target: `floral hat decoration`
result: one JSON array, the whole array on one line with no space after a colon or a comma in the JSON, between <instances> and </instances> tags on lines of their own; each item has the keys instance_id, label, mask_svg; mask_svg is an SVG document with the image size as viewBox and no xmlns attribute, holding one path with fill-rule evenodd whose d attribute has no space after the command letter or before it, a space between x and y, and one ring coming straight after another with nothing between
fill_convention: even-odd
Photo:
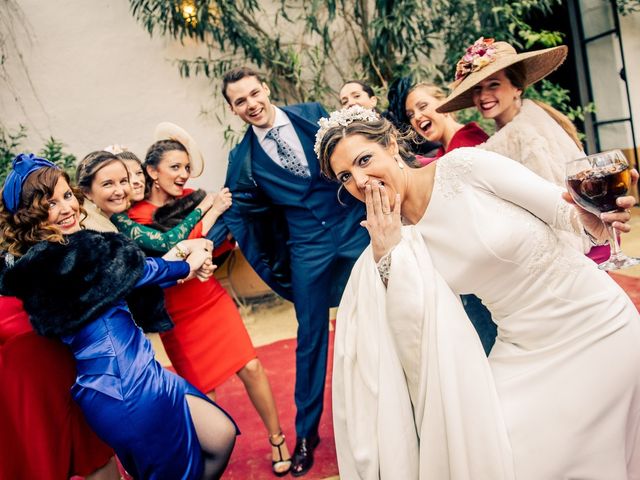
<instances>
[{"instance_id":1,"label":"floral hat decoration","mask_svg":"<svg viewBox=\"0 0 640 480\"><path fill-rule=\"evenodd\" d=\"M566 58L569 49L565 45L523 53L518 53L510 44L489 38L480 37L474 44L467 48L463 56L456 65L455 81L449 86L452 91L448 97L436 110L441 113L450 112L473 106L472 89L483 80L505 68L518 63L523 63L525 72L525 87L537 82L548 75L560 66Z\"/></svg>"},{"instance_id":2,"label":"floral hat decoration","mask_svg":"<svg viewBox=\"0 0 640 480\"><path fill-rule=\"evenodd\" d=\"M112 155L117 155L125 151L129 151L128 147L125 146L120 144L112 144L103 148L102 150L114 154Z\"/></svg>"},{"instance_id":3,"label":"floral hat decoration","mask_svg":"<svg viewBox=\"0 0 640 480\"><path fill-rule=\"evenodd\" d=\"M355 121L368 122L379 121L380 117L374 110L365 108L359 105L355 105L339 110L333 111L328 118L323 116L318 122L320 127L316 134L316 139L314 147L314 151L320 159L320 149L323 138L330 129L338 127L346 127Z\"/></svg>"}]
</instances>

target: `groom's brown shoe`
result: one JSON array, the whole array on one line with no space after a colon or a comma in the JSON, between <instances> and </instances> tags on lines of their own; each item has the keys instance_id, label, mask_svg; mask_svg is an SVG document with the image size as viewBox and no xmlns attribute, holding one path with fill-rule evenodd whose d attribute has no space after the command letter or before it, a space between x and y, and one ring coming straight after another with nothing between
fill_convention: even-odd
<instances>
[{"instance_id":1,"label":"groom's brown shoe","mask_svg":"<svg viewBox=\"0 0 640 480\"><path fill-rule=\"evenodd\" d=\"M297 477L305 475L311 468L313 464L313 456L314 450L318 445L320 440L318 435L317 434L307 437L300 437L297 439L295 449L292 458L291 476Z\"/></svg>"}]
</instances>

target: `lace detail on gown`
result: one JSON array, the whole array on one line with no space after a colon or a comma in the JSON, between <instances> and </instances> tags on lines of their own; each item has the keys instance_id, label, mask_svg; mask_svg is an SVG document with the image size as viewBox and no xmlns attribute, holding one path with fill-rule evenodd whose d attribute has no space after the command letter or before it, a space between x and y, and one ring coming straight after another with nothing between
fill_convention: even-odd
<instances>
[{"instance_id":1,"label":"lace detail on gown","mask_svg":"<svg viewBox=\"0 0 640 480\"><path fill-rule=\"evenodd\" d=\"M499 214L507 218L521 217L520 221L524 220L525 228L533 240L529 260L525 266L529 274L537 276L546 272L547 276L556 277L566 275L566 271L574 271L582 265L582 254L572 247L568 248L563 244L569 241L565 236L574 234L577 223L577 217L571 214L572 207L568 204L559 203L555 218L556 223L552 226L546 224L542 225L521 208L507 201L497 199L497 210Z\"/></svg>"},{"instance_id":2,"label":"lace detail on gown","mask_svg":"<svg viewBox=\"0 0 640 480\"><path fill-rule=\"evenodd\" d=\"M598 245L599 243L593 241L585 231L577 213L574 207L565 201L559 203L556 210L554 221L554 227L559 230L566 232L569 232L563 235L571 241L568 235L575 234L575 241L571 243L577 248L581 246L583 252L589 252L589 251L593 245Z\"/></svg>"},{"instance_id":3,"label":"lace detail on gown","mask_svg":"<svg viewBox=\"0 0 640 480\"><path fill-rule=\"evenodd\" d=\"M582 235L583 230L577 214L573 206L566 202L559 202L556 211L554 221L554 227L560 230L570 232L578 235Z\"/></svg>"},{"instance_id":4,"label":"lace detail on gown","mask_svg":"<svg viewBox=\"0 0 640 480\"><path fill-rule=\"evenodd\" d=\"M471 171L473 163L470 157L456 154L459 152L452 152L447 155L446 161L442 162L436 169L435 188L440 190L445 198L449 199L457 195L463 190L465 183L464 179Z\"/></svg>"}]
</instances>

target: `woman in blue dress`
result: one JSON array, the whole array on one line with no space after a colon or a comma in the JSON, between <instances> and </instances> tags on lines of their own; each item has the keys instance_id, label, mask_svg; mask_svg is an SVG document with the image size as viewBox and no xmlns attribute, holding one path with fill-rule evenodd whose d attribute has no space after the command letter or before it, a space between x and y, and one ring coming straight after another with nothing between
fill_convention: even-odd
<instances>
[{"instance_id":1,"label":"woman in blue dress","mask_svg":"<svg viewBox=\"0 0 640 480\"><path fill-rule=\"evenodd\" d=\"M13 168L6 180L0 204L0 246L4 252L0 267L0 294L20 297L36 331L43 335L60 338L71 350L77 362L77 379L71 391L91 426L101 438L113 447L127 471L137 479L203 479L220 478L234 446L237 429L232 420L204 395L183 379L163 369L155 360L151 345L133 319L123 298L135 288L155 284L165 287L189 277L209 278L213 271L210 256L211 245L203 241L184 241L161 258L147 258L133 242L119 234L80 230L81 209L67 174L48 161L29 155L21 155L13 161Z\"/></svg>"}]
</instances>

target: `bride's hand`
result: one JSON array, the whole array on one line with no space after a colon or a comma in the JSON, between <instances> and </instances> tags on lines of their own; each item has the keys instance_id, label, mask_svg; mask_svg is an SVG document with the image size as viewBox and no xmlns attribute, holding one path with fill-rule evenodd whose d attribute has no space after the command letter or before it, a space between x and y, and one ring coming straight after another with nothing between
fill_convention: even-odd
<instances>
[{"instance_id":1,"label":"bride's hand","mask_svg":"<svg viewBox=\"0 0 640 480\"><path fill-rule=\"evenodd\" d=\"M391 209L387 191L383 185L376 181L372 185L368 184L365 188L365 200L367 217L366 221L361 222L361 225L367 229L370 235L374 259L377 262L388 253L401 241L400 195L396 194L393 210Z\"/></svg>"},{"instance_id":2,"label":"bride's hand","mask_svg":"<svg viewBox=\"0 0 640 480\"><path fill-rule=\"evenodd\" d=\"M214 204L217 194L215 193L207 193L203 200L198 204L197 208L201 208L199 209L204 213L206 213Z\"/></svg>"}]
</instances>

